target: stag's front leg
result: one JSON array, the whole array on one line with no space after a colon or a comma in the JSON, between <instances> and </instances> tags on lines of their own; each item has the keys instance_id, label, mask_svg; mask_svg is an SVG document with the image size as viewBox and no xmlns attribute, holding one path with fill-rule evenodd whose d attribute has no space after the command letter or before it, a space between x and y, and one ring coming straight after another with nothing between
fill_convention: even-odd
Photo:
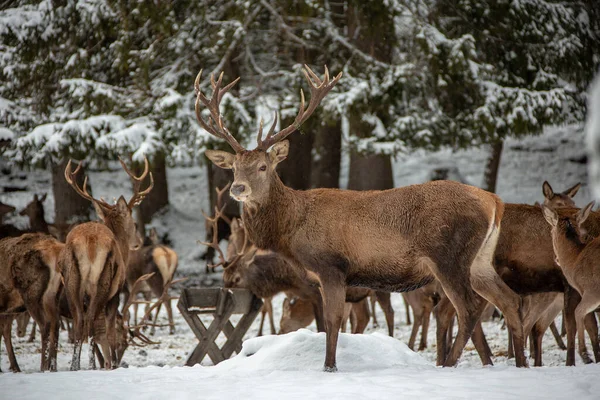
<instances>
[{"instance_id":1,"label":"stag's front leg","mask_svg":"<svg viewBox=\"0 0 600 400\"><path fill-rule=\"evenodd\" d=\"M326 328L326 355L324 367L324 372L337 372L336 359L336 351L339 332L343 316L346 293L345 283L339 278L325 277L321 279L321 290L324 306L324 316Z\"/></svg>"}]
</instances>

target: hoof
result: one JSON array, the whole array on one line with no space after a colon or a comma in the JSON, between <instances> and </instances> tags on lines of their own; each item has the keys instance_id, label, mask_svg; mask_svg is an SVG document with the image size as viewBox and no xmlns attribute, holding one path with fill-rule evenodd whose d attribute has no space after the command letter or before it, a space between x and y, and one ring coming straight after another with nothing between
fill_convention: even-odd
<instances>
[{"instance_id":1,"label":"hoof","mask_svg":"<svg viewBox=\"0 0 600 400\"><path fill-rule=\"evenodd\" d=\"M336 372L338 371L337 366L333 365L335 366L330 367L326 366L324 366L323 371L331 373Z\"/></svg>"},{"instance_id":2,"label":"hoof","mask_svg":"<svg viewBox=\"0 0 600 400\"><path fill-rule=\"evenodd\" d=\"M593 361L588 353L585 353L581 354L582 361L586 364L592 364L593 362Z\"/></svg>"}]
</instances>

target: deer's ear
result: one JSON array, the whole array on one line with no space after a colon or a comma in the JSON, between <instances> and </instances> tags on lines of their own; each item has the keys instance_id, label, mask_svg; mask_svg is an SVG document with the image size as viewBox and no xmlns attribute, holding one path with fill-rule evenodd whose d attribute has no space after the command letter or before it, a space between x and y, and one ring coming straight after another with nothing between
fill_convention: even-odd
<instances>
[{"instance_id":1,"label":"deer's ear","mask_svg":"<svg viewBox=\"0 0 600 400\"><path fill-rule=\"evenodd\" d=\"M268 153L270 159L273 165L276 165L282 161L286 159L289 151L289 140L283 140L283 141L275 143Z\"/></svg>"},{"instance_id":2,"label":"deer's ear","mask_svg":"<svg viewBox=\"0 0 600 400\"><path fill-rule=\"evenodd\" d=\"M224 151L218 150L206 150L205 155L217 166L224 169L232 169L234 160L235 160L235 155Z\"/></svg>"},{"instance_id":3,"label":"deer's ear","mask_svg":"<svg viewBox=\"0 0 600 400\"><path fill-rule=\"evenodd\" d=\"M554 227L557 224L558 220L558 216L555 210L552 209L542 204L542 208L543 214L545 218L550 225Z\"/></svg>"},{"instance_id":4,"label":"deer's ear","mask_svg":"<svg viewBox=\"0 0 600 400\"><path fill-rule=\"evenodd\" d=\"M40 199L39 200L40 202L44 202L46 200L47 194L48 193L44 193Z\"/></svg>"},{"instance_id":5,"label":"deer's ear","mask_svg":"<svg viewBox=\"0 0 600 400\"><path fill-rule=\"evenodd\" d=\"M578 225L582 225L585 222L589 215L596 201L592 201L582 209L578 211L577 215L576 213L576 218Z\"/></svg>"},{"instance_id":6,"label":"deer's ear","mask_svg":"<svg viewBox=\"0 0 600 400\"><path fill-rule=\"evenodd\" d=\"M552 188L548 182L546 181L544 181L542 189L543 189L543 194L546 199L550 200L554 197L554 193Z\"/></svg>"},{"instance_id":7,"label":"deer's ear","mask_svg":"<svg viewBox=\"0 0 600 400\"><path fill-rule=\"evenodd\" d=\"M577 184L570 188L564 191L563 194L564 194L572 198L573 198L581 187L581 183L577 183Z\"/></svg>"}]
</instances>

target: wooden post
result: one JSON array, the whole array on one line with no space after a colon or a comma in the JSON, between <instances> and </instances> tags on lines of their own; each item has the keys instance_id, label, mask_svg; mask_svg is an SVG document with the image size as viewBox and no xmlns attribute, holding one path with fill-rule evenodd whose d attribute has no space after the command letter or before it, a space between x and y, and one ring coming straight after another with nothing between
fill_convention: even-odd
<instances>
[{"instance_id":1,"label":"wooden post","mask_svg":"<svg viewBox=\"0 0 600 400\"><path fill-rule=\"evenodd\" d=\"M178 303L178 308L186 321L198 339L199 343L189 356L185 365L190 366L200 363L207 354L215 365L228 358L235 352L241 352L243 337L258 314L263 302L246 289L201 288L183 290ZM203 314L212 314L213 320L207 329L199 317ZM226 335L227 341L220 349L215 342L221 331ZM234 328L229 318L235 314L244 314L238 323Z\"/></svg>"}]
</instances>

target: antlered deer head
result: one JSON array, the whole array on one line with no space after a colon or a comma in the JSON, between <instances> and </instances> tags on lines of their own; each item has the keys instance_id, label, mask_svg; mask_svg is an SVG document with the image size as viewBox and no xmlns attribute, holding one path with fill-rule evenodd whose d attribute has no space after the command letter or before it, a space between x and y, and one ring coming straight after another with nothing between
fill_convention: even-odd
<instances>
[{"instance_id":1,"label":"antlered deer head","mask_svg":"<svg viewBox=\"0 0 600 400\"><path fill-rule=\"evenodd\" d=\"M303 72L310 86L311 95L310 102L305 110L304 92L301 89L301 102L299 111L293 123L289 126L276 133L277 117L276 115L267 135L263 141L263 121L261 120L257 138L258 145L256 149L250 151L241 146L224 125L219 112L219 105L223 95L235 85L239 78L221 89L222 73L217 81L211 75L211 83L213 90L213 97L209 100L201 93L199 84L202 71L198 74L195 83L197 98L195 105L197 119L201 126L211 134L227 141L234 150L235 154L217 150L208 150L204 153L216 165L225 169L232 169L234 173L234 181L230 190L231 196L238 201L261 203L268 197L276 166L288 156L289 143L285 138L299 128L310 116L315 110L321 101L336 84L342 76L341 72L331 81L326 66L324 78L319 78L306 64ZM200 113L200 106L201 102L210 112L211 116L209 120L205 122Z\"/></svg>"}]
</instances>

